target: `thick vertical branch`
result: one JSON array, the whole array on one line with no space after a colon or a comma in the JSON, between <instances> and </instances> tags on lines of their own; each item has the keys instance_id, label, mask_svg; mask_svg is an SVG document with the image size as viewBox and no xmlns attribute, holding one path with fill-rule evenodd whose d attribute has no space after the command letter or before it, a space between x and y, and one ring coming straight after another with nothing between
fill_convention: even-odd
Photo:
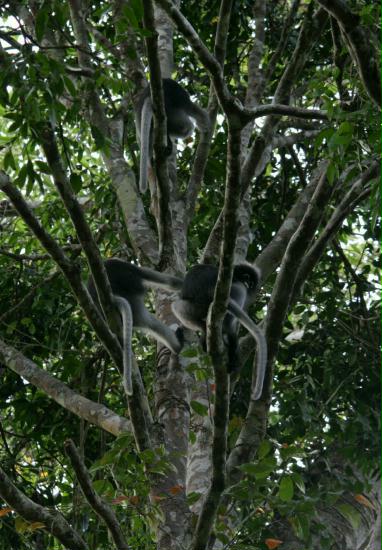
<instances>
[{"instance_id":1,"label":"thick vertical branch","mask_svg":"<svg viewBox=\"0 0 382 550\"><path fill-rule=\"evenodd\" d=\"M227 85L224 80L222 67L216 57L212 54L201 40L195 30L186 18L182 14L178 8L173 4L171 0L157 0L157 2L166 12L179 30L187 40L202 63L210 75L214 85L215 90L222 108L226 114L230 113L233 116L239 117L241 112L241 106L230 92Z\"/></svg>"},{"instance_id":2,"label":"thick vertical branch","mask_svg":"<svg viewBox=\"0 0 382 550\"><path fill-rule=\"evenodd\" d=\"M153 4L151 0L143 0L144 15L143 18L145 28L151 33L145 38L148 60L150 71L150 85L154 118L154 157L158 188L158 195L159 215L158 223L159 231L160 263L163 267L169 265L174 255L172 227L172 217L170 207L170 190L166 151L167 147L167 124L164 100L161 69L159 61L158 45L157 40L158 34L155 28L155 24Z\"/></svg>"},{"instance_id":3,"label":"thick vertical branch","mask_svg":"<svg viewBox=\"0 0 382 550\"><path fill-rule=\"evenodd\" d=\"M228 473L230 484L236 481L240 474L236 469L238 465L249 461L254 454L265 434L267 416L270 404L273 375L273 362L276 356L284 322L288 309L298 268L321 219L323 210L327 204L333 188L328 185L326 178L327 163L322 163L321 168L321 176L310 203L300 224L291 239L285 253L269 304L265 325L268 347L268 363L262 398L257 401L251 400L246 417L245 423L227 462Z\"/></svg>"},{"instance_id":4,"label":"thick vertical branch","mask_svg":"<svg viewBox=\"0 0 382 550\"><path fill-rule=\"evenodd\" d=\"M239 129L229 124L228 147L228 153L227 157L228 167L224 209L223 242L217 284L215 290L214 299L211 305L207 325L207 347L212 359L215 377L216 389L214 415L214 427L212 451L212 475L211 484L203 504L196 528L192 545L192 550L199 550L206 548L222 493L225 487L227 438L227 431L229 407L229 386L222 340L222 324L226 310L232 278L238 219L238 210L240 202L240 159L241 133Z\"/></svg>"},{"instance_id":5,"label":"thick vertical branch","mask_svg":"<svg viewBox=\"0 0 382 550\"><path fill-rule=\"evenodd\" d=\"M208 105L208 110L210 118L210 128L206 131L200 133L200 140L196 152L190 179L187 186L186 197L187 220L188 224L194 214L196 199L203 180L215 124L218 107L216 95L213 87L211 84ZM233 0L222 0L221 2L215 38L214 53L216 58L222 69L222 74L224 74L224 63L226 56L227 44Z\"/></svg>"},{"instance_id":6,"label":"thick vertical branch","mask_svg":"<svg viewBox=\"0 0 382 550\"><path fill-rule=\"evenodd\" d=\"M322 167L321 178L299 227L292 237L286 250L275 284L268 307L265 325L265 330L269 348L268 371L263 399L270 402L272 382L272 365L277 353L282 333L282 328L288 309L299 267L314 235L331 194L333 188L326 179L327 162L323 162Z\"/></svg>"},{"instance_id":7,"label":"thick vertical branch","mask_svg":"<svg viewBox=\"0 0 382 550\"><path fill-rule=\"evenodd\" d=\"M108 148L101 151L103 159L118 197L132 244L137 255L141 259L157 263L158 257L156 242L156 238L147 220L141 199L136 186L134 174L126 163L118 132L107 118L98 94L94 81L88 78L84 78L85 102L90 123L108 140ZM69 0L70 14L77 46L78 61L81 69L92 70L90 50L82 0Z\"/></svg>"}]
</instances>

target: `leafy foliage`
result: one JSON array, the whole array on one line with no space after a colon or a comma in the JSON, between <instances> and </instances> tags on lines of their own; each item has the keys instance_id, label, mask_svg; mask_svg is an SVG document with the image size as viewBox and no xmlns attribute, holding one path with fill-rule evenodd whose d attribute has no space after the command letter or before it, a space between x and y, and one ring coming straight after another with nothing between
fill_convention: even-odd
<instances>
[{"instance_id":1,"label":"leafy foliage","mask_svg":"<svg viewBox=\"0 0 382 550\"><path fill-rule=\"evenodd\" d=\"M229 510L222 503L214 530L217 540L241 550L275 548L281 543L276 534L278 523L286 521L307 549L320 539L320 549L338 549L320 515L324 507L334 507L357 530L364 501L353 497L369 490L378 454L379 412L379 250L380 224L376 203L379 190L374 182L371 197L355 207L307 281L287 320L277 360L267 439L261 443L255 461L240 466L241 480L226 491L233 504ZM104 42L92 38L91 63L94 73L91 79L81 78L69 69L78 66L68 4L55 1L25 3L33 14L34 33L22 26L16 2L0 8L3 23L0 83L0 157L3 168L24 195L39 220L71 258L76 259L86 277L87 266L72 225L56 191L38 139L43 123L49 121L57 130L71 185L81 202L104 257L124 255L137 260L104 161L110 150L110 139L86 120L87 98L96 88L108 118L120 113L123 98L129 100L123 136L126 160L137 174L137 149L131 104L133 83L123 61L113 54L113 47L126 40L125 55L135 59L137 53L127 41L127 28L133 28L140 39L146 34L141 25L142 7L139 1L126 2L116 25L108 1L88 3L88 20L105 38ZM131 548L155 549L154 530L163 520L159 500L176 496L178 488L150 499L150 476L166 477L173 467L159 444L154 452L137 452L131 434L114 439L79 419L4 366L0 365L0 456L2 467L25 494L45 507L58 507L95 550L113 548L106 530L83 499L63 451L64 442L71 437L85 453L85 461L94 477L94 489L113 506ZM0 337L85 397L105 404L119 415L126 415L126 405L118 373L96 339L60 271L1 193L0 210ZM320 107L328 113L329 122L313 139L304 139L292 148L276 148L252 188L250 229L254 237L247 258L252 262L271 240L305 186L320 159L329 159L328 181L333 182L346 170L346 175L334 191L335 204L346 192L363 163L378 153L378 119L349 59L342 82L354 110L343 110L336 81L339 72L332 59L332 37L326 28L294 90L306 107ZM224 199L226 132L219 117L203 184L189 230L187 246L189 265L196 263L221 210ZM230 90L243 101L253 32L252 1L234 3L225 71ZM0 509L0 549L59 548L58 543L37 524L29 524L4 507ZM180 36L175 36L174 51L177 74L193 96L206 97L209 84L205 71ZM249 398L252 362L246 362L234 391L230 408L229 444L232 449L244 421ZM218 2L184 2L181 9L211 49L217 20ZM277 46L288 3L271 0L268 4L263 64L266 69ZM150 400L154 401L155 348L146 338L134 336L134 347ZM297 40L298 24L290 33L265 94L270 101ZM184 191L194 150L186 146L178 160L178 178ZM357 5L364 25L374 28L376 3L363 1ZM253 313L260 318L274 286L274 274L267 281ZM209 407L195 400L189 406L197 416L208 417ZM200 370L189 368L201 380L209 364L198 351ZM301 24L307 2L302 2L297 21ZM47 37L57 43L53 52L44 44ZM331 215L331 206L323 214L323 223ZM190 495L189 504L197 501L200 495ZM275 138L284 135L281 125ZM350 494L350 503L340 500Z\"/></svg>"}]
</instances>

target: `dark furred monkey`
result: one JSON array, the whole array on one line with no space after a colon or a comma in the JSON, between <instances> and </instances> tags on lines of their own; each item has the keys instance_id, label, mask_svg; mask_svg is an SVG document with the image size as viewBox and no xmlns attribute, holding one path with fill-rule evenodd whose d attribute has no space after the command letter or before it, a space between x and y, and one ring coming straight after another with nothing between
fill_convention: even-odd
<instances>
[{"instance_id":1,"label":"dark furred monkey","mask_svg":"<svg viewBox=\"0 0 382 550\"><path fill-rule=\"evenodd\" d=\"M163 81L164 103L167 121L168 147L168 155L170 155L172 150L172 138L178 138L185 139L193 133L194 125L194 119L199 130L204 131L208 129L210 125L208 114L200 107L191 101L189 94L175 81L166 77ZM152 117L153 115L150 88L148 85L142 93L138 105L136 120L137 137L140 144L141 155L140 162L140 180L139 187L143 194L147 189L147 182L148 168L151 167L152 147Z\"/></svg>"},{"instance_id":2,"label":"dark furred monkey","mask_svg":"<svg viewBox=\"0 0 382 550\"><path fill-rule=\"evenodd\" d=\"M123 324L123 363L124 367L123 382L125 390L128 395L132 395L132 349L131 345L132 329L134 327L152 336L167 346L173 353L178 354L183 345L173 331L148 311L144 303L144 296L147 288L154 287L160 287L172 290L179 290L183 283L182 279L137 266L119 259L110 259L105 261L105 267L115 299L115 303L121 315ZM99 308L99 302L93 279L90 278L88 286L90 294Z\"/></svg>"},{"instance_id":3,"label":"dark furred monkey","mask_svg":"<svg viewBox=\"0 0 382 550\"><path fill-rule=\"evenodd\" d=\"M244 309L256 294L260 278L258 269L245 263L234 266L232 283L226 315L223 322L223 337L228 349L229 370L233 370L237 360L238 336L238 321L252 334L257 344L257 380L252 396L254 400L259 399L261 396L267 360L267 347L265 338L263 333L247 315ZM219 270L216 266L200 264L192 267L186 274L181 291L181 299L173 303L172 307L174 313L184 326L193 330L201 330L205 339L206 329L206 320L210 304L212 303Z\"/></svg>"}]
</instances>

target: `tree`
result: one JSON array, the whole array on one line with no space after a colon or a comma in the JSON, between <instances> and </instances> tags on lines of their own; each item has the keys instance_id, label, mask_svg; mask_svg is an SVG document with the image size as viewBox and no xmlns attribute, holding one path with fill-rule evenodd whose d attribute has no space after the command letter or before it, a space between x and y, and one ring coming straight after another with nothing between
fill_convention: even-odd
<instances>
[{"instance_id":1,"label":"tree","mask_svg":"<svg viewBox=\"0 0 382 550\"><path fill-rule=\"evenodd\" d=\"M0 327L1 401L0 548L204 549L211 548L375 549L380 538L377 434L379 430L378 359L378 242L380 223L377 210L379 165L377 112L380 108L380 74L377 62L377 4L371 1L214 2L128 1L10 2L1 7L1 170ZM117 257L181 276L198 261L219 265L219 278L208 322L207 355L187 331L179 358L135 333L132 397L123 395L121 329L102 261L106 257ZM243 332L240 341L240 364L234 376L228 375L221 328L235 262L245 260L261 269L262 289L249 313L264 329L268 348L267 374L261 400L249 398L256 379L253 338ZM166 155L167 139L161 77L175 77L208 112L212 127ZM149 75L154 111L154 167L157 179L142 197L137 186L138 150L134 128L134 110ZM149 305L163 322L176 326L170 307L175 293L155 292ZM94 304L85 286L89 274L93 274L105 318Z\"/></svg>"}]
</instances>

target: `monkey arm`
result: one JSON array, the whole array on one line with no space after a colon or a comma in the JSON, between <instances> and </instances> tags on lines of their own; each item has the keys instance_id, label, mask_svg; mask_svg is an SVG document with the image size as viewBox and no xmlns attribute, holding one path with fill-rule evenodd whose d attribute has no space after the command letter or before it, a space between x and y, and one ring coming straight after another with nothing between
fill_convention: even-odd
<instances>
[{"instance_id":1,"label":"monkey arm","mask_svg":"<svg viewBox=\"0 0 382 550\"><path fill-rule=\"evenodd\" d=\"M132 339L133 317L131 308L129 303L124 297L114 295L114 301L122 317L123 329L123 385L126 393L129 397L133 394L132 381Z\"/></svg>"},{"instance_id":2,"label":"monkey arm","mask_svg":"<svg viewBox=\"0 0 382 550\"><path fill-rule=\"evenodd\" d=\"M241 308L236 302L230 299L228 305L228 311L234 315L247 330L251 333L255 340L257 345L257 375L255 387L252 392L251 399L256 400L261 397L266 370L267 362L267 343L263 332Z\"/></svg>"},{"instance_id":3,"label":"monkey arm","mask_svg":"<svg viewBox=\"0 0 382 550\"><path fill-rule=\"evenodd\" d=\"M208 114L205 110L195 103L191 102L192 108L190 105L190 111L189 115L195 120L199 131L204 132L209 131L211 127L210 119Z\"/></svg>"},{"instance_id":4,"label":"monkey arm","mask_svg":"<svg viewBox=\"0 0 382 550\"><path fill-rule=\"evenodd\" d=\"M182 343L178 338L175 332L159 320L144 307L135 317L134 325L137 329L150 335L170 349L173 353L178 354L182 348Z\"/></svg>"}]
</instances>

